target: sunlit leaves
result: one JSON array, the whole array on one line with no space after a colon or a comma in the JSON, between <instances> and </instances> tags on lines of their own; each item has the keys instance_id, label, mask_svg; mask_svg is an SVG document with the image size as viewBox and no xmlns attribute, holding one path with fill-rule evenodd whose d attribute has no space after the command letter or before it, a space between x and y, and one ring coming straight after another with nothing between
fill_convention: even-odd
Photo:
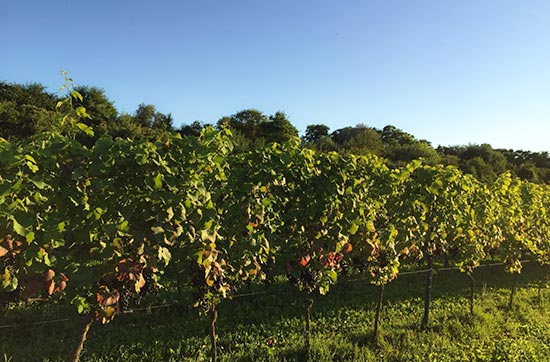
<instances>
[{"instance_id":1,"label":"sunlit leaves","mask_svg":"<svg viewBox=\"0 0 550 362\"><path fill-rule=\"evenodd\" d=\"M99 320L108 322L120 311L116 294L125 288L135 295L146 287L145 271L154 276L153 280L189 278L196 290L196 301L208 308L234 293L253 278L265 279L267 270L276 262L304 293L327 293L353 259L352 267L362 270L374 285L383 285L395 279L403 263L417 261L427 255L455 254L454 264L469 273L490 255L506 262L509 271L519 272L521 257L531 255L540 262L550 264L549 187L522 182L504 173L491 185L483 184L452 167L426 166L416 161L392 171L377 157L316 153L293 142L283 145L273 144L243 153L234 153L227 132L206 128L199 137L168 136L155 142L99 137L89 148L74 139L75 132L87 131L75 123L73 131L39 135L16 145L0 138L0 236L12 234L19 244L0 246L0 258L14 257L14 268L0 268L3 289L14 290L21 281L54 269L57 274L42 284L40 293L47 296L59 294L74 304L79 312L97 311ZM86 117L80 109L69 117ZM61 281L61 272L70 278Z\"/></svg>"}]
</instances>

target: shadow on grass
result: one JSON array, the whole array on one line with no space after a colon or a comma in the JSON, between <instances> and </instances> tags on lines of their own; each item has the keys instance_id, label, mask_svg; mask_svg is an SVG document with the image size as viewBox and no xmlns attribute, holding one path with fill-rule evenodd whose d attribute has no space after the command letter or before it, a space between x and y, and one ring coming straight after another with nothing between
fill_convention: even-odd
<instances>
[{"instance_id":1,"label":"shadow on grass","mask_svg":"<svg viewBox=\"0 0 550 362\"><path fill-rule=\"evenodd\" d=\"M145 312L120 316L106 326L94 323L85 348L99 354L121 345L150 346L159 341L166 341L167 348L182 341L196 344L186 350L191 352L207 348L208 322L205 317L200 317L197 310L186 306L178 306L154 311L150 315ZM241 346L236 346L235 341L224 338L251 327L251 335L266 337L277 326L283 334L293 329L293 334L303 337L304 306L295 288L283 282L269 288L261 286L253 287L251 291L265 291L269 293L247 298L238 298L222 302L219 309L219 331L222 353L232 353L238 350L245 355L235 360L244 361L252 360L246 346L251 340L243 337ZM352 282L342 278L325 297L316 296L313 311L313 322L335 315L342 310L369 312L354 323L366 325L362 330L354 329L352 317L347 320L350 331L346 337L352 344L374 350L378 343L373 342L371 315L375 308L379 290L365 281ZM1 347L14 361L49 360L65 360L68 353L74 347L75 329L73 323L67 322L61 324L19 328L0 331ZM410 302L413 315L405 317L397 323L381 322L381 338L387 337L387 342L396 338L412 338L419 333L421 300L424 294L425 274L399 276L397 280L387 285L382 313L383 320L388 304ZM504 308L514 277L506 273L501 265L477 270L474 275L476 279L476 305L479 313L490 312L493 307ZM457 271L440 271L433 276L433 299L462 297L466 298L469 290L469 280L466 275ZM6 317L2 324L25 322L44 319L57 314L51 307L26 308L22 307ZM532 262L525 265L518 283L518 289L535 286L542 276L542 269ZM303 348L294 347L288 346L275 347L274 353L280 360L303 361L307 356ZM468 314L458 311L452 315L465 325L478 322L483 318L470 319ZM497 292L486 293L492 306L485 311L481 310L484 286ZM428 333L443 333L445 329L442 324L432 326ZM511 315L521 320L522 311L513 309ZM42 359L32 359L32 350L41 355ZM535 305L534 297L530 297L526 305ZM392 335L383 336L386 328L391 328ZM64 317L76 319L76 313L70 313ZM526 298L519 292L517 298ZM392 319L400 317L394 313Z\"/></svg>"}]
</instances>

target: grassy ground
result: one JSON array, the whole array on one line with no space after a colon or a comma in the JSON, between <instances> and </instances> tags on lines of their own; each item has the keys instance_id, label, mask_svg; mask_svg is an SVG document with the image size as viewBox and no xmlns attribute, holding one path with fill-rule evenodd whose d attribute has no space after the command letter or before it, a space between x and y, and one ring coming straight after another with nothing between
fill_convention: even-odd
<instances>
[{"instance_id":1,"label":"grassy ground","mask_svg":"<svg viewBox=\"0 0 550 362\"><path fill-rule=\"evenodd\" d=\"M424 332L419 327L423 311L424 275L404 275L386 287L386 298L382 315L379 343L372 343L372 324L377 296L377 289L362 281L340 283L326 297L316 297L313 309L312 361L550 361L550 294L547 303L539 303L537 285L542 273L536 266L527 263L520 278L514 306L510 312L507 308L513 277L504 273L501 266L476 270L476 296L475 317L470 316L467 296L469 284L468 278L457 271L438 272L434 277L433 301L430 327ZM272 287L273 293L223 302L219 309L218 325L220 361L306 361L304 334L304 301L293 288L281 283ZM93 324L81 360L88 361L209 361L208 321L190 307L171 307L153 310L149 313L126 314L107 325ZM70 321L49 324L0 329L0 361L66 361L75 345L79 322L70 309L58 306L18 306L10 311L0 324L20 323L71 317Z\"/></svg>"}]
</instances>

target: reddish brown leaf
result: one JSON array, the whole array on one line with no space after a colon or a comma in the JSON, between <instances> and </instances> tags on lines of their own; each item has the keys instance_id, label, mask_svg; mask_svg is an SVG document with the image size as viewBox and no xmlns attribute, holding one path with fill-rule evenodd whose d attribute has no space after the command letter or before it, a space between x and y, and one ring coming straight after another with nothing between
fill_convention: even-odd
<instances>
[{"instance_id":1,"label":"reddish brown leaf","mask_svg":"<svg viewBox=\"0 0 550 362\"><path fill-rule=\"evenodd\" d=\"M53 280L49 280L45 282L46 292L47 290L48 295L52 295L54 293L55 287L55 282Z\"/></svg>"},{"instance_id":2,"label":"reddish brown leaf","mask_svg":"<svg viewBox=\"0 0 550 362\"><path fill-rule=\"evenodd\" d=\"M308 264L310 260L310 256L308 255L306 255L302 257L299 262L302 267L304 267Z\"/></svg>"},{"instance_id":3,"label":"reddish brown leaf","mask_svg":"<svg viewBox=\"0 0 550 362\"><path fill-rule=\"evenodd\" d=\"M9 251L13 249L13 239L12 241L11 235L8 235L4 237L3 241L7 247Z\"/></svg>"},{"instance_id":4,"label":"reddish brown leaf","mask_svg":"<svg viewBox=\"0 0 550 362\"><path fill-rule=\"evenodd\" d=\"M348 243L346 244L344 249L346 253L348 253L352 252L353 248L351 243Z\"/></svg>"},{"instance_id":5,"label":"reddish brown leaf","mask_svg":"<svg viewBox=\"0 0 550 362\"><path fill-rule=\"evenodd\" d=\"M116 290L111 291L105 286L101 286L97 293L97 302L103 307L109 306L117 303L120 296L119 292Z\"/></svg>"},{"instance_id":6,"label":"reddish brown leaf","mask_svg":"<svg viewBox=\"0 0 550 362\"><path fill-rule=\"evenodd\" d=\"M56 287L54 292L61 292L65 289L67 284L66 281L62 281L58 283Z\"/></svg>"},{"instance_id":7,"label":"reddish brown leaf","mask_svg":"<svg viewBox=\"0 0 550 362\"><path fill-rule=\"evenodd\" d=\"M44 271L44 277L46 281L50 281L55 277L55 273L52 269L48 269L45 273Z\"/></svg>"}]
</instances>

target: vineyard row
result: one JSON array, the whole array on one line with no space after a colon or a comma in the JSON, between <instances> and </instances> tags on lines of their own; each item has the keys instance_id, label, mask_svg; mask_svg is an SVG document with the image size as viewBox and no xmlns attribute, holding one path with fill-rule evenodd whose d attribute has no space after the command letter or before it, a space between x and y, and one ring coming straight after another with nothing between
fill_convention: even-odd
<instances>
[{"instance_id":1,"label":"vineyard row","mask_svg":"<svg viewBox=\"0 0 550 362\"><path fill-rule=\"evenodd\" d=\"M510 273L520 273L523 257L545 266L550 265L550 189L503 174L487 185L453 167L427 166L416 160L401 168L390 169L378 157L317 153L294 143L270 145L247 152L233 152L230 130L205 129L199 137L167 136L155 142L99 138L90 149L78 141L78 131L90 131L74 121L74 131L42 134L14 144L0 138L0 256L1 298L3 305L43 295L53 302L64 300L87 318L87 328L96 319L105 324L127 309L130 300L149 294L170 283L186 283L192 286L195 306L212 316L211 338L215 357L216 305L253 279L268 279L276 271L284 270L290 282L305 294L326 294L342 272L361 270L381 289L377 320L385 285L395 279L404 265L425 262L427 273L424 325L428 325L434 257L441 256L473 278L473 270L486 260L500 260Z\"/></svg>"}]
</instances>

